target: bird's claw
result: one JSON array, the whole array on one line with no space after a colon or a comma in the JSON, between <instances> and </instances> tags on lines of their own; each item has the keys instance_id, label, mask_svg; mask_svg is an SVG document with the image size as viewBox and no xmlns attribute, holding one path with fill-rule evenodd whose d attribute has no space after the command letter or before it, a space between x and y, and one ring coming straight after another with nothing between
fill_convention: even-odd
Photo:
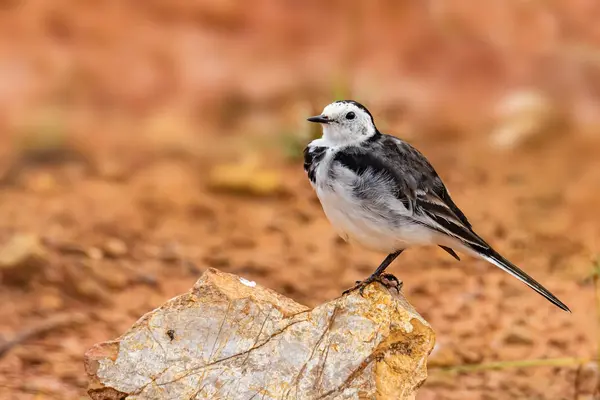
<instances>
[{"instance_id":1,"label":"bird's claw","mask_svg":"<svg viewBox=\"0 0 600 400\"><path fill-rule=\"evenodd\" d=\"M354 291L358 289L361 296L364 297L364 290L369 284L373 282L377 282L381 283L384 287L389 288L394 288L399 293L401 288L404 283L391 274L381 274L383 275L375 276L371 275L366 279L362 281L356 281L354 286L344 291L342 294L345 295Z\"/></svg>"},{"instance_id":2,"label":"bird's claw","mask_svg":"<svg viewBox=\"0 0 600 400\"><path fill-rule=\"evenodd\" d=\"M341 295L345 295L350 293L358 289L361 296L364 297L364 291L365 287L369 284L375 280L373 279L368 278L362 281L356 281L354 286L346 290Z\"/></svg>"},{"instance_id":3,"label":"bird's claw","mask_svg":"<svg viewBox=\"0 0 600 400\"><path fill-rule=\"evenodd\" d=\"M403 286L403 282L396 277L392 274L386 273L381 276L379 280L386 288L394 288L399 293Z\"/></svg>"}]
</instances>

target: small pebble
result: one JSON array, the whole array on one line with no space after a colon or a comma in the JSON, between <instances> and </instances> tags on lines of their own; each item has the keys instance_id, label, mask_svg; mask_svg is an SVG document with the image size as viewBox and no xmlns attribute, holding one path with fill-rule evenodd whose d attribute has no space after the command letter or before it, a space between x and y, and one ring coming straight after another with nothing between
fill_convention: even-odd
<instances>
[{"instance_id":1,"label":"small pebble","mask_svg":"<svg viewBox=\"0 0 600 400\"><path fill-rule=\"evenodd\" d=\"M104 251L108 257L115 258L119 258L123 257L127 255L128 251L127 245L121 240L116 238L110 238L104 245Z\"/></svg>"}]
</instances>

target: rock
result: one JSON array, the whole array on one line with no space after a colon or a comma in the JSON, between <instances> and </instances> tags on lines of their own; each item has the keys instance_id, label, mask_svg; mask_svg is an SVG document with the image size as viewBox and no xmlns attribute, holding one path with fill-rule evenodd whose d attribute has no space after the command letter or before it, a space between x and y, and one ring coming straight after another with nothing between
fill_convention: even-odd
<instances>
[{"instance_id":1,"label":"rock","mask_svg":"<svg viewBox=\"0 0 600 400\"><path fill-rule=\"evenodd\" d=\"M511 345L525 345L529 346L534 344L534 340L533 336L531 332L525 328L516 326L513 326L509 331L504 337L504 343Z\"/></svg>"},{"instance_id":2,"label":"rock","mask_svg":"<svg viewBox=\"0 0 600 400\"><path fill-rule=\"evenodd\" d=\"M270 290L233 275L209 269L189 292L173 299L143 317L120 338L93 346L85 355L85 365L90 381L88 393L95 400L130 398L135 399L247 399L251 398L272 399L288 398L293 399L414 399L416 390L425 381L427 356L434 346L434 333L428 324L397 291L375 283L366 288L363 298L357 291L310 309Z\"/></svg>"},{"instance_id":3,"label":"rock","mask_svg":"<svg viewBox=\"0 0 600 400\"><path fill-rule=\"evenodd\" d=\"M65 303L61 296L57 293L51 292L47 293L40 293L36 299L37 305L38 310L44 313L49 312L55 312L65 307Z\"/></svg>"},{"instance_id":4,"label":"rock","mask_svg":"<svg viewBox=\"0 0 600 400\"><path fill-rule=\"evenodd\" d=\"M538 145L564 130L567 124L565 116L561 114L556 104L552 102L550 98L540 92L532 90L519 90L507 94L499 102L495 111L495 118L493 131L491 137L491 143L494 147L504 150L515 148L521 145Z\"/></svg>"},{"instance_id":5,"label":"rock","mask_svg":"<svg viewBox=\"0 0 600 400\"><path fill-rule=\"evenodd\" d=\"M239 163L219 165L214 167L209 173L208 180L209 187L213 190L258 196L266 196L278 194L284 192L283 180L281 176L277 171L269 170L259 166L259 162L253 157L248 157L248 159Z\"/></svg>"},{"instance_id":6,"label":"rock","mask_svg":"<svg viewBox=\"0 0 600 400\"><path fill-rule=\"evenodd\" d=\"M42 271L43 267L47 264L46 254L38 236L27 234L14 235L4 246L0 247L0 274L3 282L18 285L26 284Z\"/></svg>"},{"instance_id":7,"label":"rock","mask_svg":"<svg viewBox=\"0 0 600 400\"><path fill-rule=\"evenodd\" d=\"M111 304L110 295L105 288L96 281L87 267L81 263L70 263L63 266L63 278L62 282L64 291L80 299L95 302L107 304Z\"/></svg>"},{"instance_id":8,"label":"rock","mask_svg":"<svg viewBox=\"0 0 600 400\"><path fill-rule=\"evenodd\" d=\"M128 251L127 245L121 240L116 238L111 238L104 244L103 249L107 256L113 258L119 258L123 257L127 255Z\"/></svg>"},{"instance_id":9,"label":"rock","mask_svg":"<svg viewBox=\"0 0 600 400\"><path fill-rule=\"evenodd\" d=\"M117 265L113 262L109 263L94 262L90 267L90 271L96 280L103 285L111 289L117 290L121 290L130 285L130 278L127 272L121 266Z\"/></svg>"},{"instance_id":10,"label":"rock","mask_svg":"<svg viewBox=\"0 0 600 400\"><path fill-rule=\"evenodd\" d=\"M96 247L91 247L87 249L86 248L85 252L88 257L93 260L101 260L104 258L104 254L102 250Z\"/></svg>"},{"instance_id":11,"label":"rock","mask_svg":"<svg viewBox=\"0 0 600 400\"><path fill-rule=\"evenodd\" d=\"M175 242L171 242L160 248L157 255L160 260L164 262L170 263L174 263L179 262L184 258L182 250L181 245Z\"/></svg>"}]
</instances>

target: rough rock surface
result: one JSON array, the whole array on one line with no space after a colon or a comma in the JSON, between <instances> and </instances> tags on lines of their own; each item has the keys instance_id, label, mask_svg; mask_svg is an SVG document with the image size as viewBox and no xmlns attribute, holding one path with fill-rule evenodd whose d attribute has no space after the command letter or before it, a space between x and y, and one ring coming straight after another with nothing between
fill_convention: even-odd
<instances>
[{"instance_id":1,"label":"rough rock surface","mask_svg":"<svg viewBox=\"0 0 600 400\"><path fill-rule=\"evenodd\" d=\"M115 340L95 345L85 354L85 364L90 380L89 395L94 399L308 399L414 399L416 391L426 378L427 357L434 344L434 333L428 324L395 289L375 283L367 287L362 298L357 291L311 309L242 278L210 269L200 279L190 291L169 301L161 307L143 316L127 333Z\"/></svg>"}]
</instances>

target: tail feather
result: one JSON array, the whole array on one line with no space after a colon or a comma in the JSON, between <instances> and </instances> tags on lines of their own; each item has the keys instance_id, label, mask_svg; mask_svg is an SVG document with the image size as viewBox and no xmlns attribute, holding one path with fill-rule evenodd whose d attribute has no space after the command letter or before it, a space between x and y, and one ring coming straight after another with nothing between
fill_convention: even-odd
<instances>
[{"instance_id":1,"label":"tail feather","mask_svg":"<svg viewBox=\"0 0 600 400\"><path fill-rule=\"evenodd\" d=\"M440 245L438 246L441 248L449 254L458 261L461 261L460 258L455 251L451 248L446 246Z\"/></svg>"},{"instance_id":2,"label":"tail feather","mask_svg":"<svg viewBox=\"0 0 600 400\"><path fill-rule=\"evenodd\" d=\"M484 253L479 249L477 249L481 257L518 279L552 303L563 310L569 312L571 312L569 308L548 290L535 280L491 248Z\"/></svg>"}]
</instances>

